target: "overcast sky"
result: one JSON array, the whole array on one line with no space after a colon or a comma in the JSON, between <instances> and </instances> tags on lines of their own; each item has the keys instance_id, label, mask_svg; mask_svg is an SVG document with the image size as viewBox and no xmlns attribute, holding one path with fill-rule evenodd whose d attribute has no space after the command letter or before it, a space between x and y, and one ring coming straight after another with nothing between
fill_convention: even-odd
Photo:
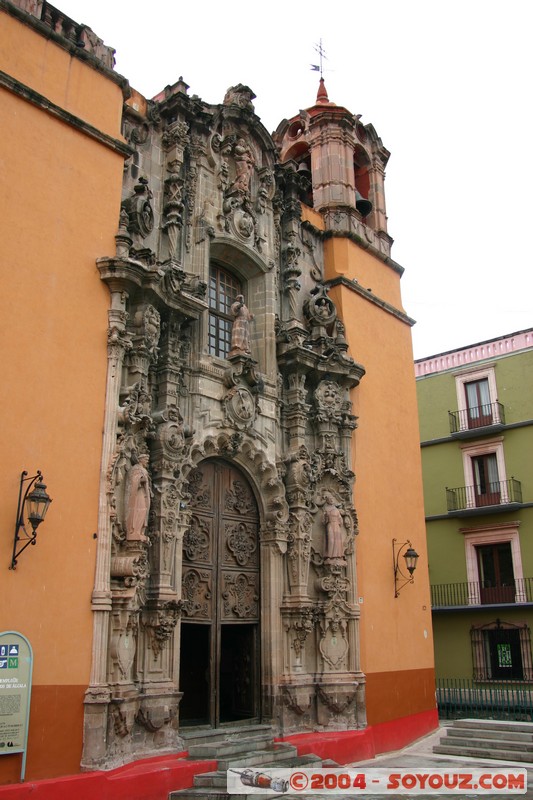
<instances>
[{"instance_id":1,"label":"overcast sky","mask_svg":"<svg viewBox=\"0 0 533 800\"><path fill-rule=\"evenodd\" d=\"M405 268L401 289L406 312L418 322L413 329L414 357L420 358L533 326L533 269L531 250L533 160L531 155L532 111L532 43L533 3L529 0L385 0L321 2L225 2L210 0L53 0L64 13L92 28L116 53L116 69L140 92L149 98L182 75L193 93L210 103L221 103L227 88L240 82L249 85L257 96L254 109L270 132L279 122L314 104L319 76L309 67L319 59L313 47L321 38L326 54L324 73L329 99L372 123L391 154L385 183L390 234L395 240L392 257Z\"/></svg>"}]
</instances>

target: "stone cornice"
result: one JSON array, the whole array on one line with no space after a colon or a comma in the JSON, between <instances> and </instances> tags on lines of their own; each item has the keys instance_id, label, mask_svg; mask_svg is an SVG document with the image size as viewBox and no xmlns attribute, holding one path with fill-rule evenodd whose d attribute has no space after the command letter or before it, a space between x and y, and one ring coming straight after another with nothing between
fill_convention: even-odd
<instances>
[{"instance_id":1,"label":"stone cornice","mask_svg":"<svg viewBox=\"0 0 533 800\"><path fill-rule=\"evenodd\" d=\"M360 295L366 299L392 315L402 322L410 326L416 325L416 321L408 316L406 314L361 286L360 284L353 280L342 276L325 282L325 285L331 288L338 286L342 286Z\"/></svg>"},{"instance_id":2,"label":"stone cornice","mask_svg":"<svg viewBox=\"0 0 533 800\"><path fill-rule=\"evenodd\" d=\"M371 244L365 241L355 233L348 231L338 231L330 229L325 230L321 230L315 226L308 220L304 220L301 225L314 233L317 237L323 240L336 237L348 239L362 248L367 250L398 274L402 276L404 272L404 268L388 256L381 252ZM393 240L383 231L382 235L387 237L392 244Z\"/></svg>"},{"instance_id":3,"label":"stone cornice","mask_svg":"<svg viewBox=\"0 0 533 800\"><path fill-rule=\"evenodd\" d=\"M147 267L141 262L128 258L117 258L103 257L96 260L101 279L109 286L111 291L124 291L128 294L137 288L143 288L150 300L160 306L161 302L170 309L178 312L190 320L197 320L207 307L207 302L184 291L172 295L162 287L162 280L163 273L159 267L153 268Z\"/></svg>"},{"instance_id":4,"label":"stone cornice","mask_svg":"<svg viewBox=\"0 0 533 800\"><path fill-rule=\"evenodd\" d=\"M103 145L118 153L125 158L129 157L133 151L126 143L103 132L91 124L68 112L39 93L0 70L0 86L64 123L76 129Z\"/></svg>"}]
</instances>

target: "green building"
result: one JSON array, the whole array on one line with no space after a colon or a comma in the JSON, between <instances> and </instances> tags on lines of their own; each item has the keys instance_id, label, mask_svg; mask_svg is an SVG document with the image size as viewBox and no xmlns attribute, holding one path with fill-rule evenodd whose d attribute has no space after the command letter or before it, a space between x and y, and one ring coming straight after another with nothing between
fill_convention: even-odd
<instances>
[{"instance_id":1,"label":"green building","mask_svg":"<svg viewBox=\"0 0 533 800\"><path fill-rule=\"evenodd\" d=\"M533 328L415 361L416 370L434 634L437 693L442 712L472 713L476 704L481 714L489 704L511 716L523 714L524 696L531 707L533 680L531 633L533 625Z\"/></svg>"}]
</instances>

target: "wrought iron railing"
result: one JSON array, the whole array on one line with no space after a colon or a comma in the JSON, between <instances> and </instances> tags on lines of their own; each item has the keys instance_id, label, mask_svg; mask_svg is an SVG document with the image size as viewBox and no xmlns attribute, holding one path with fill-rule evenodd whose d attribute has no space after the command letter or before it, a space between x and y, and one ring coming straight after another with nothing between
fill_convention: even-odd
<instances>
[{"instance_id":1,"label":"wrought iron railing","mask_svg":"<svg viewBox=\"0 0 533 800\"><path fill-rule=\"evenodd\" d=\"M465 606L474 606L492 604L517 604L529 602L533 602L533 578L515 579L510 585L492 586L489 581L463 582L431 585L431 600L433 609Z\"/></svg>"},{"instance_id":2,"label":"wrought iron railing","mask_svg":"<svg viewBox=\"0 0 533 800\"><path fill-rule=\"evenodd\" d=\"M526 721L533 721L533 684L519 681L513 682L498 682L481 684L470 679L450 678L436 678L436 692L439 716L450 719L463 718L483 718Z\"/></svg>"},{"instance_id":3,"label":"wrought iron railing","mask_svg":"<svg viewBox=\"0 0 533 800\"><path fill-rule=\"evenodd\" d=\"M505 416L503 403L495 402L471 408L458 410L453 412L449 411L450 433L460 433L488 426L505 424Z\"/></svg>"},{"instance_id":4,"label":"wrought iron railing","mask_svg":"<svg viewBox=\"0 0 533 800\"><path fill-rule=\"evenodd\" d=\"M446 487L447 506L448 512L482 508L489 506L498 506L513 503L522 503L522 493L521 482L513 477L505 481L489 481L483 488L477 485L452 488Z\"/></svg>"}]
</instances>

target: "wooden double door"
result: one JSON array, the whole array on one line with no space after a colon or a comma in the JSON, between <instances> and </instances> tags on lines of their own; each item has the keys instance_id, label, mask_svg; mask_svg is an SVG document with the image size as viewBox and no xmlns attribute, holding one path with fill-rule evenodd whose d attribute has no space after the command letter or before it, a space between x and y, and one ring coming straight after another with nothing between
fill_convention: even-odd
<instances>
[{"instance_id":1,"label":"wooden double door","mask_svg":"<svg viewBox=\"0 0 533 800\"><path fill-rule=\"evenodd\" d=\"M257 504L249 483L238 469L224 461L207 461L200 464L189 477L191 521L183 542L182 593L183 602L180 647L180 690L183 694L180 704L180 721L182 725L208 725L216 727L220 724L260 718L260 582L259 561L259 517Z\"/></svg>"}]
</instances>

